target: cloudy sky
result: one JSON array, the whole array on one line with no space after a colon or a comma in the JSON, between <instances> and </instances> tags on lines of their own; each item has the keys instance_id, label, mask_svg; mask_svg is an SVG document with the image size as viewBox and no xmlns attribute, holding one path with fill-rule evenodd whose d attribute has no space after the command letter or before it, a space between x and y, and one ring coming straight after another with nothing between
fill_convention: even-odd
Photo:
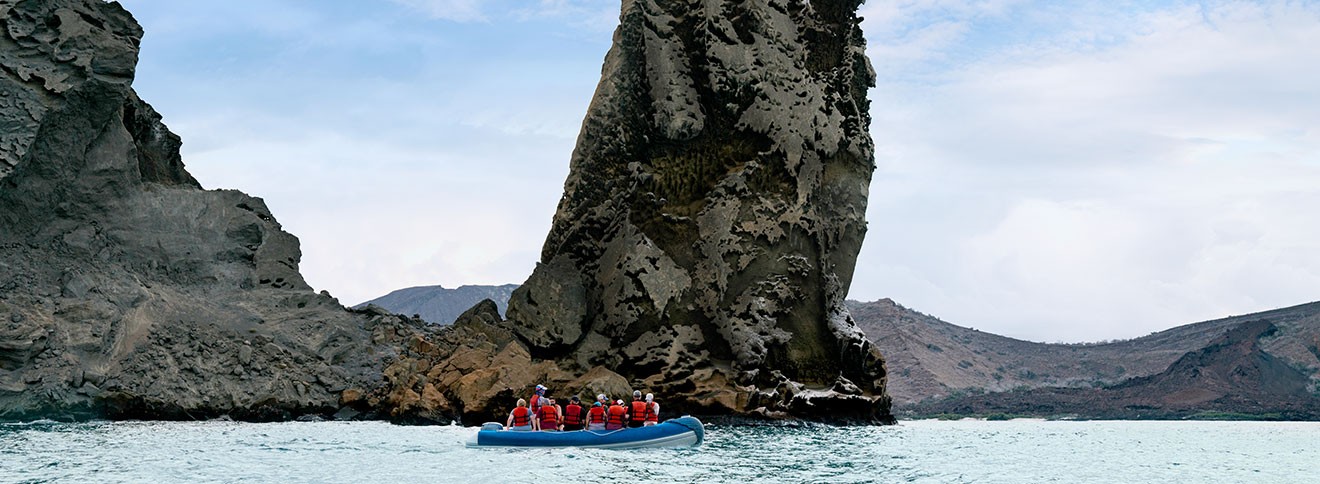
<instances>
[{"instance_id":1,"label":"cloudy sky","mask_svg":"<svg viewBox=\"0 0 1320 484\"><path fill-rule=\"evenodd\" d=\"M886 297L957 324L1036 341L1087 341L1134 337L1186 323L1320 300L1320 48L1320 1L1219 2L872 0L862 7L869 54L880 76L872 93L877 165L868 214L871 226L849 297L863 301ZM619 0L230 0L125 0L146 30L135 86L184 140L184 163L207 188L236 188L264 198L284 226L303 240L303 271L310 283L351 305L406 286L517 283L531 272L562 188L572 147L617 21Z\"/></svg>"}]
</instances>

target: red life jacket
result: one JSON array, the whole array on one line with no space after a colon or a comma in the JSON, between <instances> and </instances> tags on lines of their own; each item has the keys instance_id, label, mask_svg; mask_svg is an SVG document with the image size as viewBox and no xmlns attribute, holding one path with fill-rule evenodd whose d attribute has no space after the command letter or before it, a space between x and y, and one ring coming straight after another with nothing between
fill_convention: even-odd
<instances>
[{"instance_id":1,"label":"red life jacket","mask_svg":"<svg viewBox=\"0 0 1320 484\"><path fill-rule=\"evenodd\" d=\"M607 428L623 428L626 411L624 407L620 405L612 405L608 411Z\"/></svg>"},{"instance_id":2,"label":"red life jacket","mask_svg":"<svg viewBox=\"0 0 1320 484\"><path fill-rule=\"evenodd\" d=\"M647 408L645 420L649 422L658 422L658 412L656 409L657 405L653 402L652 402L647 405Z\"/></svg>"},{"instance_id":3,"label":"red life jacket","mask_svg":"<svg viewBox=\"0 0 1320 484\"><path fill-rule=\"evenodd\" d=\"M575 404L569 404L565 409L563 420L564 425L578 425L582 423L582 407Z\"/></svg>"},{"instance_id":4,"label":"red life jacket","mask_svg":"<svg viewBox=\"0 0 1320 484\"><path fill-rule=\"evenodd\" d=\"M602 424L606 422L606 411L604 407L592 407L588 413L588 424Z\"/></svg>"},{"instance_id":5,"label":"red life jacket","mask_svg":"<svg viewBox=\"0 0 1320 484\"><path fill-rule=\"evenodd\" d=\"M517 407L512 411L513 419L513 426L516 427L526 426L531 424L531 413L527 407Z\"/></svg>"},{"instance_id":6,"label":"red life jacket","mask_svg":"<svg viewBox=\"0 0 1320 484\"><path fill-rule=\"evenodd\" d=\"M539 415L542 429L558 429L558 417L555 407L546 405L548 406L542 406L539 411Z\"/></svg>"},{"instance_id":7,"label":"red life jacket","mask_svg":"<svg viewBox=\"0 0 1320 484\"><path fill-rule=\"evenodd\" d=\"M530 397L528 406L530 409L539 410L540 408L539 402L540 396L535 394Z\"/></svg>"},{"instance_id":8,"label":"red life jacket","mask_svg":"<svg viewBox=\"0 0 1320 484\"><path fill-rule=\"evenodd\" d=\"M643 401L638 400L631 402L631 421L636 422L643 422L646 418L646 414L649 409L647 404Z\"/></svg>"}]
</instances>

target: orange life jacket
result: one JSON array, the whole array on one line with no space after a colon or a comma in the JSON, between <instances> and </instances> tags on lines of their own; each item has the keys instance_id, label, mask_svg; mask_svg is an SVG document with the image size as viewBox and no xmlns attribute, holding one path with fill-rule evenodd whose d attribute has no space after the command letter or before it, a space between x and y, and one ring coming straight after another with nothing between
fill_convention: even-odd
<instances>
[{"instance_id":1,"label":"orange life jacket","mask_svg":"<svg viewBox=\"0 0 1320 484\"><path fill-rule=\"evenodd\" d=\"M658 412L656 409L657 405L653 402L652 402L647 405L647 409L646 416L645 420L649 422L658 422Z\"/></svg>"},{"instance_id":2,"label":"orange life jacket","mask_svg":"<svg viewBox=\"0 0 1320 484\"><path fill-rule=\"evenodd\" d=\"M631 421L636 422L643 422L646 418L646 414L649 409L647 404L643 401L638 400L631 402Z\"/></svg>"},{"instance_id":3,"label":"orange life jacket","mask_svg":"<svg viewBox=\"0 0 1320 484\"><path fill-rule=\"evenodd\" d=\"M620 405L613 405L609 408L607 424L607 428L613 427L615 428L619 428L623 426L626 412L626 409Z\"/></svg>"},{"instance_id":4,"label":"orange life jacket","mask_svg":"<svg viewBox=\"0 0 1320 484\"><path fill-rule=\"evenodd\" d=\"M531 424L531 413L527 407L520 407L515 408L512 413L513 417L513 426L517 427L526 426Z\"/></svg>"},{"instance_id":5,"label":"orange life jacket","mask_svg":"<svg viewBox=\"0 0 1320 484\"><path fill-rule=\"evenodd\" d=\"M578 425L582 423L582 407L575 404L569 404L565 409L563 420L564 425Z\"/></svg>"},{"instance_id":6,"label":"orange life jacket","mask_svg":"<svg viewBox=\"0 0 1320 484\"><path fill-rule=\"evenodd\" d=\"M548 406L542 406L539 411L539 415L542 429L558 429L558 417L555 407L546 405Z\"/></svg>"},{"instance_id":7,"label":"orange life jacket","mask_svg":"<svg viewBox=\"0 0 1320 484\"><path fill-rule=\"evenodd\" d=\"M588 423L593 424L602 424L606 422L606 411L604 407L592 407L588 413Z\"/></svg>"}]
</instances>

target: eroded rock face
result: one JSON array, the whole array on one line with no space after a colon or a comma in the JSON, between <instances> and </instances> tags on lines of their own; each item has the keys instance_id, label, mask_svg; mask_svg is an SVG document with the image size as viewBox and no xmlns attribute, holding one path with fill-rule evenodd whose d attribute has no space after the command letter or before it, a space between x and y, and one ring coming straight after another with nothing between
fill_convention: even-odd
<instances>
[{"instance_id":1,"label":"eroded rock face","mask_svg":"<svg viewBox=\"0 0 1320 484\"><path fill-rule=\"evenodd\" d=\"M870 404L847 412L848 417L887 419L884 365L878 353L853 323L843 303L866 227L864 215L873 160L866 91L873 81L855 11L860 1L625 1L615 45L606 58L603 78L584 124L560 206L542 254L542 264L510 302L509 316L534 355L566 361L574 371L602 364L668 395L690 395L699 386L698 370L713 370L742 399L722 411L746 412L758 407L814 418L820 394L803 401L804 391L846 387ZM563 311L565 300L546 304L540 293L564 294L582 309Z\"/></svg>"},{"instance_id":2,"label":"eroded rock face","mask_svg":"<svg viewBox=\"0 0 1320 484\"><path fill-rule=\"evenodd\" d=\"M402 343L427 330L421 322L379 312L350 312L327 294L315 294L297 271L300 254L297 238L283 231L262 201L233 190L205 191L184 168L178 151L181 141L131 88L142 30L118 4L92 0L0 1L0 193L0 418L73 417L203 418L226 414L245 419L279 419L337 412L344 389L379 387L384 366L405 351Z\"/></svg>"},{"instance_id":3,"label":"eroded rock face","mask_svg":"<svg viewBox=\"0 0 1320 484\"><path fill-rule=\"evenodd\" d=\"M891 421L882 356L855 325L843 304L866 227L864 216L873 161L866 90L874 83L856 13L860 1L702 1L624 0L619 30L576 146L563 196L534 274L513 294L508 311L509 344L523 346L534 362L553 362L557 371L580 376L602 367L625 378L633 386L662 396L669 410L709 414L754 414L854 421ZM524 393L536 381L493 384ZM571 385L553 391L575 393L581 389Z\"/></svg>"}]
</instances>

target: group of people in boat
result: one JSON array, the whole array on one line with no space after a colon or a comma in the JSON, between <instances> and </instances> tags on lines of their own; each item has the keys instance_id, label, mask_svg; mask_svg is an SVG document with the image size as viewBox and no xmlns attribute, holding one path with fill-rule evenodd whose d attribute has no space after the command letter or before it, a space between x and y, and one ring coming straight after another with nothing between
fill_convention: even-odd
<instances>
[{"instance_id":1,"label":"group of people in boat","mask_svg":"<svg viewBox=\"0 0 1320 484\"><path fill-rule=\"evenodd\" d=\"M584 405L577 395L572 396L566 406L562 407L552 398L546 395L547 388L542 385L537 385L530 399L519 399L516 406L510 414L505 425L507 429L517 431L565 431L588 430L615 430L632 427L640 427L658 424L659 405L651 393L643 395L638 389L633 392L632 401L626 405L623 400L611 401L605 394L599 394L591 405Z\"/></svg>"}]
</instances>

